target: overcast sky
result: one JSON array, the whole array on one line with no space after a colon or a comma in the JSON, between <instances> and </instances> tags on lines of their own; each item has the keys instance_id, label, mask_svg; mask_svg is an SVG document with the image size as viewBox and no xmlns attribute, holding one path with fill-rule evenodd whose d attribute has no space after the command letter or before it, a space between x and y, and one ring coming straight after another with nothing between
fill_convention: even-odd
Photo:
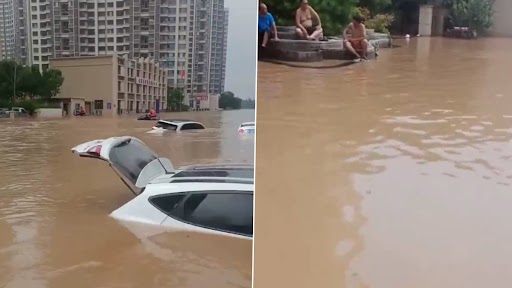
<instances>
[{"instance_id":1,"label":"overcast sky","mask_svg":"<svg viewBox=\"0 0 512 288\"><path fill-rule=\"evenodd\" d=\"M258 2L253 0L225 0L225 7L229 9L228 38L226 74L225 90L233 92L235 96L244 99L250 98L255 99L256 71L256 59L257 37L256 33L257 11Z\"/></svg>"}]
</instances>

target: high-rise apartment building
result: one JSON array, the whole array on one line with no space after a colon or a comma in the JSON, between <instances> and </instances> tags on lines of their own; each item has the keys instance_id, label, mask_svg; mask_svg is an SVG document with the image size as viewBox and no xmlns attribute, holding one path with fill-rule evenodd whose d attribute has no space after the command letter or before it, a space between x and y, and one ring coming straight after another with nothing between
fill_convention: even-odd
<instances>
[{"instance_id":1,"label":"high-rise apartment building","mask_svg":"<svg viewBox=\"0 0 512 288\"><path fill-rule=\"evenodd\" d=\"M15 48L15 30L14 25L15 15L14 10L15 12L14 2L11 0L1 0L0 3L0 39L2 46L2 59L10 59L14 58Z\"/></svg>"},{"instance_id":2,"label":"high-rise apartment building","mask_svg":"<svg viewBox=\"0 0 512 288\"><path fill-rule=\"evenodd\" d=\"M226 7L224 10L224 24L223 39L222 48L223 46L222 52L223 58L221 64L222 69L221 70L221 78L219 90L219 94L223 92L224 92L225 81L226 69L227 58L228 40L229 15L229 11Z\"/></svg>"},{"instance_id":3,"label":"high-rise apartment building","mask_svg":"<svg viewBox=\"0 0 512 288\"><path fill-rule=\"evenodd\" d=\"M223 88L222 81L223 61L225 61L224 54L225 47L224 46L224 35L227 25L224 24L226 20L224 7L223 3L215 3L219 6L212 11L213 20L212 18L211 45L209 72L210 77L209 82L209 90L208 90L210 94L221 94Z\"/></svg>"},{"instance_id":4,"label":"high-rise apartment building","mask_svg":"<svg viewBox=\"0 0 512 288\"><path fill-rule=\"evenodd\" d=\"M126 54L130 59L145 58L152 58L160 62L160 67L167 70L169 87L181 88L188 95L195 93L219 93L223 91L224 80L227 28L227 12L224 7L224 0L0 0L6 3L0 9L6 10L5 17L0 16L0 23L6 23L6 32L0 36L0 42L5 44L2 50L5 55L13 54L16 40L26 50L20 50L20 58L26 59L25 64L38 66L42 71L48 67L50 58L112 55L115 50L119 56ZM26 15L16 16L15 12L18 6L27 8L19 11L25 11ZM20 18L19 28L11 28L16 23L15 16ZM14 35L19 31L19 39Z\"/></svg>"}]
</instances>

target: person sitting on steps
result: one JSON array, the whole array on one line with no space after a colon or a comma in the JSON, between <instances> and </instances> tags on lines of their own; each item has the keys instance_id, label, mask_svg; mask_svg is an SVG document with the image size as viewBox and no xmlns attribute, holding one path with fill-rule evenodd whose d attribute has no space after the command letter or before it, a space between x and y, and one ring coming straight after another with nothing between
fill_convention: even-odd
<instances>
[{"instance_id":1,"label":"person sitting on steps","mask_svg":"<svg viewBox=\"0 0 512 288\"><path fill-rule=\"evenodd\" d=\"M261 47L265 48L271 36L276 40L278 39L277 32L277 28L273 17L267 10L267 6L263 3L259 5L258 29L258 42L260 43Z\"/></svg>"},{"instance_id":2,"label":"person sitting on steps","mask_svg":"<svg viewBox=\"0 0 512 288\"><path fill-rule=\"evenodd\" d=\"M353 16L353 21L345 28L343 32L344 44L344 48L350 52L356 57L355 61L359 61L362 59L367 60L367 52L369 44L366 34L366 29L364 23L365 19L359 15ZM352 34L350 38L348 38L348 33Z\"/></svg>"},{"instance_id":3,"label":"person sitting on steps","mask_svg":"<svg viewBox=\"0 0 512 288\"><path fill-rule=\"evenodd\" d=\"M321 26L321 21L319 16L317 12L308 4L308 0L300 0L300 7L296 11L296 32L297 36L301 39L314 40L320 40L323 36L323 30ZM318 25L314 25L314 21L316 21L317 24Z\"/></svg>"}]
</instances>

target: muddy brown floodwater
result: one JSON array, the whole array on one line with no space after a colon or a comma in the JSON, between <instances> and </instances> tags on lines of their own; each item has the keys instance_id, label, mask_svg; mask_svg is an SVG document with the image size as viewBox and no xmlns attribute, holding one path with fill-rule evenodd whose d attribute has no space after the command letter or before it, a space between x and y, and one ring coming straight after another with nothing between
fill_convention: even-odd
<instances>
[{"instance_id":1,"label":"muddy brown floodwater","mask_svg":"<svg viewBox=\"0 0 512 288\"><path fill-rule=\"evenodd\" d=\"M170 232L164 228L122 223L107 216L111 212L131 199L132 194L107 165L100 161L80 158L70 152L70 148L85 141L114 136L132 135L139 138L158 153L170 158L176 166L200 163L234 162L239 163L253 163L254 139L238 136L237 129L242 122L254 120L254 109L223 112L197 112L166 115L161 117L196 119L206 125L206 131L162 135L146 134L156 121L136 121L134 115L115 118L103 117L75 117L59 120L0 120L0 287L10 288L71 287L185 287L198 288L251 287L252 241L184 232Z\"/></svg>"},{"instance_id":2,"label":"muddy brown floodwater","mask_svg":"<svg viewBox=\"0 0 512 288\"><path fill-rule=\"evenodd\" d=\"M378 60L335 69L301 69L262 63L258 67L257 146L256 159L255 249L254 288L276 287L369 288L509 287L512 282L512 124L512 39L486 39L467 41L433 38L423 38L399 43L403 48L382 50Z\"/></svg>"}]
</instances>

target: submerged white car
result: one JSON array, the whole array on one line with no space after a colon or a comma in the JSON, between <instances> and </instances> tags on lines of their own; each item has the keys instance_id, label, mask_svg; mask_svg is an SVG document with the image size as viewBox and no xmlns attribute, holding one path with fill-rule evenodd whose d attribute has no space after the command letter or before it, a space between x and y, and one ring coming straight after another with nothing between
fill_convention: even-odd
<instances>
[{"instance_id":1,"label":"submerged white car","mask_svg":"<svg viewBox=\"0 0 512 288\"><path fill-rule=\"evenodd\" d=\"M153 126L153 130L170 131L178 131L176 132L187 130L200 130L205 129L204 125L198 122L190 120L176 119L169 119L165 120L160 120Z\"/></svg>"},{"instance_id":2,"label":"submerged white car","mask_svg":"<svg viewBox=\"0 0 512 288\"><path fill-rule=\"evenodd\" d=\"M255 122L244 122L239 126L238 131L241 134L255 134L256 126L255 127Z\"/></svg>"},{"instance_id":3,"label":"submerged white car","mask_svg":"<svg viewBox=\"0 0 512 288\"><path fill-rule=\"evenodd\" d=\"M252 239L253 229L254 166L245 164L196 165L175 169L169 159L159 157L140 140L130 136L124 136L99 140L95 140L81 144L71 149L75 153L82 157L97 159L106 161L136 196L136 197L110 214L116 219L165 226L177 229L229 236L246 239Z\"/></svg>"}]
</instances>

